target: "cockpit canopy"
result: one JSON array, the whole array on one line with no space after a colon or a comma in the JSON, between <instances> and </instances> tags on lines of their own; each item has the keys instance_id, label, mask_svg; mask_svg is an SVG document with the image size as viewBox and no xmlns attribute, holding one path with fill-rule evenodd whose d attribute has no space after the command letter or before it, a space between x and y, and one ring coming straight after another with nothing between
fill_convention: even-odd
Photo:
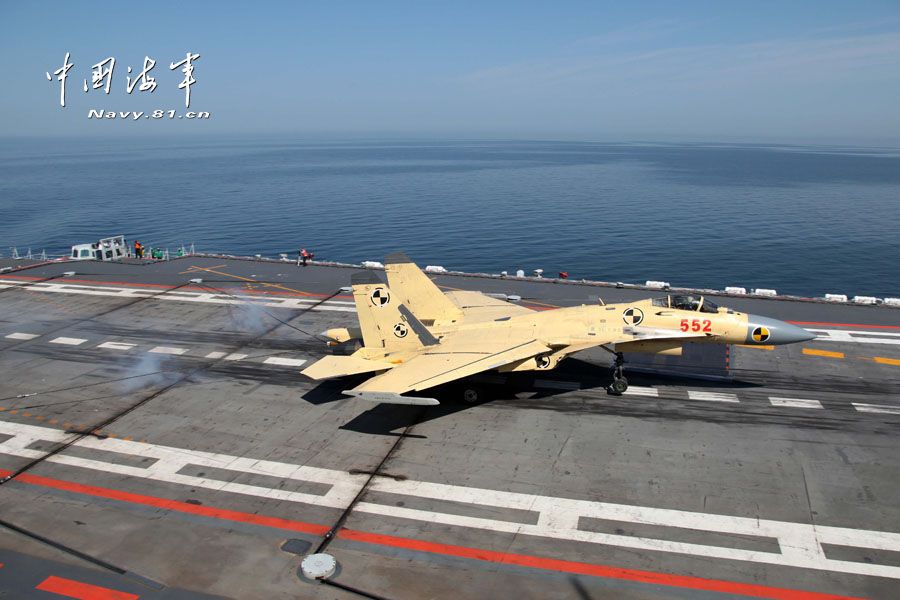
<instances>
[{"instance_id":1,"label":"cockpit canopy","mask_svg":"<svg viewBox=\"0 0 900 600\"><path fill-rule=\"evenodd\" d=\"M654 306L684 310L711 313L718 313L718 306L711 301L700 295L670 295L665 297L653 299L652 304Z\"/></svg>"}]
</instances>

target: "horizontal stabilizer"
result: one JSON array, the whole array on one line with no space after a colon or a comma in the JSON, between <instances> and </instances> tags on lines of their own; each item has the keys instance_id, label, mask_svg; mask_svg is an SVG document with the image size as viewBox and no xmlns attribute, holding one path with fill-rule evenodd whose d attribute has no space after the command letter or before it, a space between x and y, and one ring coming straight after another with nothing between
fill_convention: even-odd
<instances>
[{"instance_id":1,"label":"horizontal stabilizer","mask_svg":"<svg viewBox=\"0 0 900 600\"><path fill-rule=\"evenodd\" d=\"M364 359L352 356L326 356L305 369L301 373L313 379L319 379L386 370L395 367L396 365L384 362Z\"/></svg>"},{"instance_id":2,"label":"horizontal stabilizer","mask_svg":"<svg viewBox=\"0 0 900 600\"><path fill-rule=\"evenodd\" d=\"M431 398L403 396L399 394L391 392L368 391L352 390L346 390L341 393L372 402L381 403L415 405L439 405L438 400Z\"/></svg>"}]
</instances>

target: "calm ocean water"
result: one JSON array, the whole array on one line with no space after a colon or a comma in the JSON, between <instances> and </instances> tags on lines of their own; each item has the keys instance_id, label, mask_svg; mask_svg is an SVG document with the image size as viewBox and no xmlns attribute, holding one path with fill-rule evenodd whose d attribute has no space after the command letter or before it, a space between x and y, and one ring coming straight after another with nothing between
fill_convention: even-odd
<instances>
[{"instance_id":1,"label":"calm ocean water","mask_svg":"<svg viewBox=\"0 0 900 600\"><path fill-rule=\"evenodd\" d=\"M826 292L900 297L900 151L725 145L667 145L561 142L316 142L273 139L221 138L189 142L158 140L0 140L0 253L8 257L10 245L61 254L73 244L121 233L146 245L169 247L194 243L199 251L272 256L306 246L320 259L352 262L381 259L387 253L402 248L418 263L476 272L543 268L548 275L567 270L571 278L634 282L663 279L677 286L723 288L727 285L774 288L783 293L818 296Z\"/></svg>"}]
</instances>

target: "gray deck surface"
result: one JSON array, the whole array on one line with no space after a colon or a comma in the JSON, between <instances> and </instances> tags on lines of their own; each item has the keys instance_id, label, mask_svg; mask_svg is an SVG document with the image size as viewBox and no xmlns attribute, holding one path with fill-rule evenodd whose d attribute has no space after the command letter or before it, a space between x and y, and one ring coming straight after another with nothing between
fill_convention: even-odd
<instances>
[{"instance_id":1,"label":"gray deck surface","mask_svg":"<svg viewBox=\"0 0 900 600\"><path fill-rule=\"evenodd\" d=\"M609 355L599 350L581 353L552 372L494 381L495 400L471 407L444 403L435 407L375 405L339 393L361 379L313 382L297 373L327 351L317 332L356 322L352 300L337 290L349 284L352 268L191 256L153 264L63 263L35 266L0 276L0 470L15 475L0 485L0 598L65 597L34 588L52 576L147 598L353 598L361 595L330 585L305 582L297 574L302 555L318 550L334 555L341 567L333 582L381 598L694 598L791 597L786 590L888 600L900 591L900 309L747 298L715 298L722 306L796 322L819 333L819 340L772 349L738 347L717 351L687 353L694 364L631 362L629 394L608 396ZM442 275L435 279L440 286L521 295L526 306L546 307L646 298L660 292L574 284ZM711 378L677 377L678 372L705 373Z\"/></svg>"}]
</instances>

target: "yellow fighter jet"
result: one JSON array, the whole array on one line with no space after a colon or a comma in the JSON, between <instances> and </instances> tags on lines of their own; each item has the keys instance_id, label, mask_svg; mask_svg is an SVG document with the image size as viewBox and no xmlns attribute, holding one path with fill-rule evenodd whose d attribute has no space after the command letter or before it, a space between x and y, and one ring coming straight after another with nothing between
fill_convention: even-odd
<instances>
[{"instance_id":1,"label":"yellow fighter jet","mask_svg":"<svg viewBox=\"0 0 900 600\"><path fill-rule=\"evenodd\" d=\"M714 304L700 295L675 295L610 305L600 303L549 310L534 310L471 291L442 292L403 252L386 256L387 286L371 270L352 275L351 281L360 329L336 328L324 333L335 342L344 342L360 336L364 345L349 356L328 355L301 372L312 380L372 372L378 374L344 393L377 402L404 404L438 404L437 399L407 395L490 370L505 372L554 369L567 355L599 345L616 356L614 376L608 391L620 395L628 386L622 370L624 352L680 354L683 342L729 343L769 345L794 343L813 339L815 335L803 329L778 320L737 312ZM481 400L477 386L463 386L461 399L467 403Z\"/></svg>"}]
</instances>

